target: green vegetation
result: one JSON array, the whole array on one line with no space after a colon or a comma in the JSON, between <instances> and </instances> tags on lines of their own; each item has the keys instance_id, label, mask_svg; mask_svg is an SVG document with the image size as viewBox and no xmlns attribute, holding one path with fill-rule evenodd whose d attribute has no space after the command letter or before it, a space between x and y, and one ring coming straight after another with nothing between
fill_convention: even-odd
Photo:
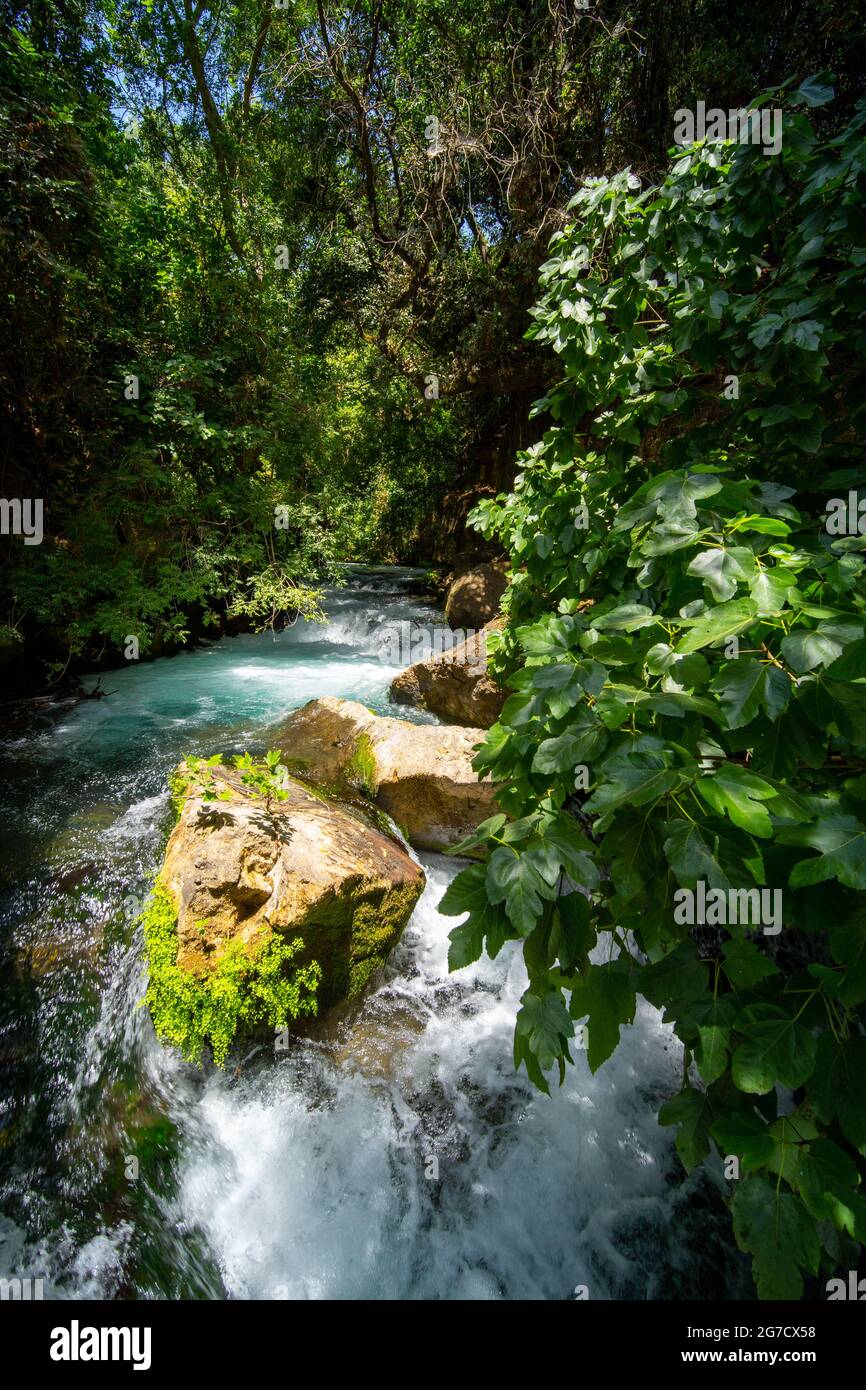
<instances>
[{"instance_id":1,"label":"green vegetation","mask_svg":"<svg viewBox=\"0 0 866 1390\"><path fill-rule=\"evenodd\" d=\"M466 844L487 857L460 873L442 902L445 914L470 913L450 938L454 969L520 939L530 980L515 1025L515 1060L542 1089L566 1070L582 1019L593 1071L610 1056L641 995L664 1011L684 1048L683 1088L660 1109L686 1168L723 1159L735 1231L762 1297L799 1296L807 1278L856 1267L866 1228L866 590L858 489L863 489L866 244L863 72L866 20L857 8L812 0L763 9L739 0L600 0L587 10L570 0L291 0L196 4L191 0L0 0L0 305L0 491L44 502L44 540L4 534L0 554L0 668L16 690L44 690L89 667L172 651L205 635L321 617L320 592L346 561L424 561L444 573L464 547L467 513L486 544L508 552L512 577L493 666L511 693L475 764L501 784L502 809ZM221 1064L237 1028L315 1012L319 967L294 965L301 942L228 949L213 975L198 980L177 969L174 909L159 883L145 918L156 1030L194 1059L208 1043ZM757 107L785 110L781 150L721 140L672 151L677 108L739 108L758 92ZM270 809L284 798L279 754L236 759L240 781ZM188 793L223 798L210 758L171 785L175 813ZM348 769L361 795L375 794L375 759L362 737ZM765 895L771 919L733 918ZM374 957L351 966L358 988Z\"/></svg>"},{"instance_id":2,"label":"green vegetation","mask_svg":"<svg viewBox=\"0 0 866 1390\"><path fill-rule=\"evenodd\" d=\"M764 1298L798 1297L806 1276L855 1267L866 1233L866 775L866 596L862 525L840 536L833 501L866 484L862 452L866 331L866 101L838 136L820 139L809 117L833 98L829 78L815 77L758 99L785 108L783 152L777 159L748 144L700 144L679 153L662 185L644 189L630 172L587 182L571 203L573 221L554 237L531 333L558 352L565 378L542 404L556 423L524 457L513 492L478 507L475 524L507 545L515 572L507 599L508 625L493 661L512 692L474 765L502 783L502 810L473 839L489 856L455 878L441 908L470 916L451 935L453 968L521 938L530 982L516 1021L515 1058L545 1090L551 1067L564 1074L578 1021L587 1020L587 1061L594 1072L610 1056L641 995L665 1012L685 1050L682 1088L660 1111L687 1169L715 1152L725 1159L736 1240L751 1254L757 1291ZM728 911L697 919L682 906L713 889L740 903L754 889L780 893L779 920Z\"/></svg>"},{"instance_id":3,"label":"green vegetation","mask_svg":"<svg viewBox=\"0 0 866 1390\"><path fill-rule=\"evenodd\" d=\"M285 1027L292 1019L317 1014L316 992L322 976L316 961L303 965L292 964L303 949L303 940L283 941L273 936L251 949L238 941L229 944L212 972L198 977L177 965L178 938L176 909L167 885L157 880L142 919L149 967L149 984L143 1003L148 1007L158 1036L180 1049L187 1060L198 1064L206 1046L211 1047L215 1064L222 1067L238 1030Z\"/></svg>"},{"instance_id":4,"label":"green vegetation","mask_svg":"<svg viewBox=\"0 0 866 1390\"><path fill-rule=\"evenodd\" d=\"M264 799L266 813L270 814L274 805L288 799L287 770L281 761L281 754L275 750L268 750L263 760L256 760L248 753L234 757L235 766L241 771L241 780L253 796Z\"/></svg>"},{"instance_id":5,"label":"green vegetation","mask_svg":"<svg viewBox=\"0 0 866 1390\"><path fill-rule=\"evenodd\" d=\"M378 786L375 754L370 736L362 732L355 741L352 754L345 767L344 776L348 785L355 788L371 800L375 798Z\"/></svg>"},{"instance_id":6,"label":"green vegetation","mask_svg":"<svg viewBox=\"0 0 866 1390\"><path fill-rule=\"evenodd\" d=\"M187 757L182 770L176 769L169 776L172 809L177 820L185 800L192 795L206 802L231 800L233 796L231 784L215 775L215 769L225 767L222 754L216 754L207 759ZM232 761L241 774L240 781L251 797L263 799L266 813L270 815L275 805L288 799L287 770L279 751L269 749L261 760L247 752L236 756Z\"/></svg>"},{"instance_id":7,"label":"green vegetation","mask_svg":"<svg viewBox=\"0 0 866 1390\"><path fill-rule=\"evenodd\" d=\"M645 178L662 169L677 107L697 95L725 107L745 102L760 85L834 62L848 108L857 89L864 20L816 0L801 0L767 22L750 5L709 0L605 0L603 17L566 0L527 5L508 0L363 0L358 4L237 0L226 6L144 0L0 0L0 299L5 319L0 345L1 495L44 500L44 541L31 547L4 535L0 556L0 662L7 682L24 691L55 686L77 671L139 655L167 653L199 637L317 615L320 589L342 560L450 562L465 540L466 509L511 481L515 450L536 437L528 407L554 380L548 344L524 337L546 247L582 177L631 165Z\"/></svg>"}]
</instances>

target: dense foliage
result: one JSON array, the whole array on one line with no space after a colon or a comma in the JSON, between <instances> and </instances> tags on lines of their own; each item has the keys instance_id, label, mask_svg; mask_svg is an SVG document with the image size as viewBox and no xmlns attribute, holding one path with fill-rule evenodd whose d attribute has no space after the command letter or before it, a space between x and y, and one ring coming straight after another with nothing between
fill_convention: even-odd
<instances>
[{"instance_id":1,"label":"dense foliage","mask_svg":"<svg viewBox=\"0 0 866 1390\"><path fill-rule=\"evenodd\" d=\"M475 761L501 784L502 810L474 838L489 854L454 880L441 910L470 917L451 933L454 969L521 937L530 981L516 1022L515 1059L546 1089L546 1071L569 1064L579 1021L593 1071L611 1055L640 995L664 1010L684 1048L683 1088L662 1107L660 1122L677 1127L677 1150L688 1169L714 1152L724 1158L736 1239L750 1255L762 1297L799 1297L805 1275L854 1267L866 1233L866 942L866 588L857 489L866 487L862 454L866 333L866 101L838 136L819 139L810 121L833 97L827 78L815 77L762 96L759 106L784 106L784 146L776 158L752 144L705 142L679 151L662 185L644 189L631 171L588 181L573 200L570 226L554 236L531 334L557 351L565 376L540 405L557 423L524 455L513 493L479 506L475 524L507 545L514 569L496 667L513 692Z\"/></svg>"},{"instance_id":2,"label":"dense foliage","mask_svg":"<svg viewBox=\"0 0 866 1390\"><path fill-rule=\"evenodd\" d=\"M442 910L470 916L451 936L454 968L521 938L530 980L517 1020L514 1058L543 1089L580 1039L597 1070L643 997L662 1008L684 1047L683 1088L661 1110L687 1167L722 1156L737 1234L763 1296L799 1294L805 1276L854 1265L866 1228L862 1181L866 1150L866 641L861 520L866 246L862 14L827 0L799 0L767 10L739 0L629 0L357 0L44 0L0 0L0 493L0 670L23 690L57 686L67 671L173 650L203 634L317 614L320 588L345 560L453 560L470 497L482 537L512 558L506 625L494 666L512 692L476 763L502 784L502 810L472 840L485 858L457 876ZM316 979L293 974L291 944L252 960L232 953L207 985L179 979L170 902L157 890L146 924L159 1031L196 1057L208 1039L221 1059L238 1023L281 1020L313 1006ZM782 151L766 155L758 144L700 143L667 161L678 107L738 107L762 89L761 107L785 107ZM14 498L45 501L41 544L5 533ZM279 800L276 762L242 764L247 788ZM369 790L369 750L359 744L351 776Z\"/></svg>"},{"instance_id":3,"label":"dense foliage","mask_svg":"<svg viewBox=\"0 0 866 1390\"><path fill-rule=\"evenodd\" d=\"M241 0L213 7L198 0L0 0L0 298L5 318L0 343L1 496L43 498L45 535L41 546L4 536L0 553L0 665L24 689L98 662L155 654L217 629L270 623L315 607L315 591L340 559L440 560L459 550L468 500L511 481L514 450L534 437L527 408L551 381L552 356L543 340L523 340L545 249L582 177L631 165L646 175L661 169L676 107L696 94L728 107L795 70L834 64L849 106L865 21L822 0L799 0L767 18L742 0L609 1L585 8L567 0L363 0L359 3Z\"/></svg>"}]
</instances>

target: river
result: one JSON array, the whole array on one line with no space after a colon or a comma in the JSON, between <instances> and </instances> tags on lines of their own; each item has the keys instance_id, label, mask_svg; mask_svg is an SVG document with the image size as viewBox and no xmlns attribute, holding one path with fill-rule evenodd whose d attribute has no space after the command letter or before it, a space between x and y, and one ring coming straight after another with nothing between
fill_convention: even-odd
<instances>
[{"instance_id":1,"label":"river","mask_svg":"<svg viewBox=\"0 0 866 1390\"><path fill-rule=\"evenodd\" d=\"M381 660L385 625L443 622L423 596L419 572L351 569L347 586L328 594L326 625L301 622L283 632L233 638L103 676L108 698L83 701L6 734L3 744L3 854L0 920L0 1275L43 1279L46 1298L411 1298L518 1299L727 1297L742 1285L742 1271L712 1177L681 1177L670 1136L654 1118L660 1102L678 1088L681 1049L655 1010L643 1002L616 1055L593 1078L580 1049L563 1087L541 1096L512 1067L513 1017L526 979L514 947L451 977L446 969L448 920L435 907L457 866L445 857L422 854L428 885L381 982L345 1040L292 1041L286 1052L239 1052L225 1072L192 1069L157 1041L141 1001L146 979L138 911L161 858L170 816L165 776L183 755L264 749L269 725L314 696L358 698L378 712L408 717L386 694L397 669Z\"/></svg>"}]
</instances>

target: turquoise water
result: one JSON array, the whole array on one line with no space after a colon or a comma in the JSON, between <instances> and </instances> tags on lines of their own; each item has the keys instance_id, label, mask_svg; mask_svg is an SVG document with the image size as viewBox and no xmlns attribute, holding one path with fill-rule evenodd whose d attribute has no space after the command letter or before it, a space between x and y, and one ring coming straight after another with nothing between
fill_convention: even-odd
<instances>
[{"instance_id":1,"label":"turquoise water","mask_svg":"<svg viewBox=\"0 0 866 1390\"><path fill-rule=\"evenodd\" d=\"M355 571L327 600L327 625L299 624L283 633L240 637L103 676L107 699L80 702L4 741L2 902L0 906L0 1275L43 1278L47 1295L62 1298L571 1298L582 1284L592 1297L714 1296L740 1286L741 1270L711 1181L680 1181L669 1138L654 1120L659 1099L677 1089L682 1056L656 1012L644 1004L617 1055L593 1078L580 1051L566 1085L549 1100L533 1092L511 1066L511 1030L526 976L515 950L449 977L446 921L435 907L456 866L446 858L422 855L429 883L386 974L352 1026L278 1052L242 1048L224 1073L190 1068L157 1042L140 1001L145 985L141 932L135 920L161 857L169 816L165 776L183 755L265 748L271 727L289 710L323 694L359 699L380 712L428 720L389 703L388 629L401 622L442 623L414 571Z\"/></svg>"}]
</instances>

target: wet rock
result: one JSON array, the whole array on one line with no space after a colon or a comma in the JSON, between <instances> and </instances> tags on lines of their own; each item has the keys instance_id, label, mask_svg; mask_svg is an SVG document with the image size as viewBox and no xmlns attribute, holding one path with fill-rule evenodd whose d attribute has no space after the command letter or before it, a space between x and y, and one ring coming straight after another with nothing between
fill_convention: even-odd
<instances>
[{"instance_id":1,"label":"wet rock","mask_svg":"<svg viewBox=\"0 0 866 1390\"><path fill-rule=\"evenodd\" d=\"M292 714L275 736L274 746L281 750L292 772L339 795L362 794L391 817L414 847L439 851L451 849L496 811L493 786L487 779L479 780L471 765L474 752L485 736L480 728L425 725L375 715L359 703L328 697L312 701Z\"/></svg>"},{"instance_id":2,"label":"wet rock","mask_svg":"<svg viewBox=\"0 0 866 1390\"><path fill-rule=\"evenodd\" d=\"M487 673L487 635L502 628L502 620L496 617L480 631L446 652L429 660L415 663L397 676L390 687L390 697L397 703L421 706L445 719L481 729L489 728L498 718L508 694Z\"/></svg>"},{"instance_id":3,"label":"wet rock","mask_svg":"<svg viewBox=\"0 0 866 1390\"><path fill-rule=\"evenodd\" d=\"M455 577L450 585L445 607L446 618L451 628L466 628L479 629L498 615L501 601L508 582L507 570L503 562L486 562Z\"/></svg>"},{"instance_id":4,"label":"wet rock","mask_svg":"<svg viewBox=\"0 0 866 1390\"><path fill-rule=\"evenodd\" d=\"M298 1031L301 1036L317 1041L339 1067L354 1070L371 1080L393 1082L401 1072L405 1055L423 1033L428 1021L429 1014L418 1001L412 1001L397 992L386 989L366 998L358 1009L345 1010L345 1006L331 1012L323 1019L305 1021Z\"/></svg>"},{"instance_id":5,"label":"wet rock","mask_svg":"<svg viewBox=\"0 0 866 1390\"><path fill-rule=\"evenodd\" d=\"M214 790L226 800L204 800L194 793L184 798L179 820L171 834L160 878L177 910L177 965L196 977L215 970L231 943L240 942L252 954L278 933L290 941L301 936L305 948L297 963L316 960L323 973L317 996L322 1007L359 994L396 944L425 884L425 873L401 846L359 815L288 779L286 799L266 810L263 800L248 793L234 768L214 768Z\"/></svg>"}]
</instances>

